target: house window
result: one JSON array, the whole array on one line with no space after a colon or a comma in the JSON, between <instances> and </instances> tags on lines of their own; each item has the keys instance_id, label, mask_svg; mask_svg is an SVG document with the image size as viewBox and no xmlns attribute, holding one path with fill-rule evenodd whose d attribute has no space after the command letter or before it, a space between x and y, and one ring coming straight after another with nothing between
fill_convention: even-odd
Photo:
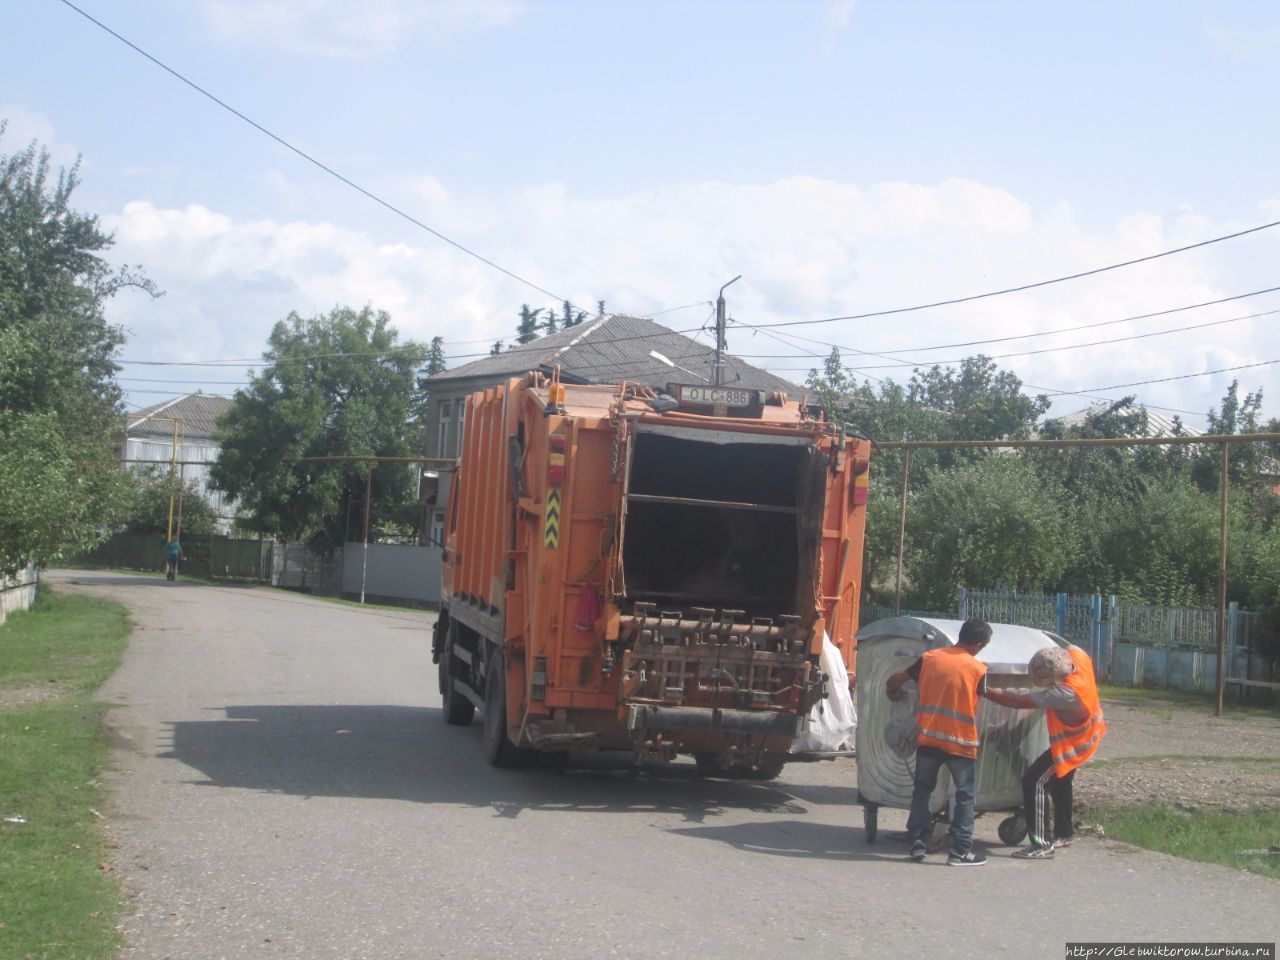
<instances>
[{"instance_id":1,"label":"house window","mask_svg":"<svg viewBox=\"0 0 1280 960\"><path fill-rule=\"evenodd\" d=\"M430 534L430 542L432 546L440 547L444 547L444 525L445 515L443 511L435 511L432 518Z\"/></svg>"},{"instance_id":2,"label":"house window","mask_svg":"<svg viewBox=\"0 0 1280 960\"><path fill-rule=\"evenodd\" d=\"M438 432L437 457L444 458L451 456L449 448L449 429L452 416L452 401L442 401L440 405L440 416Z\"/></svg>"},{"instance_id":3,"label":"house window","mask_svg":"<svg viewBox=\"0 0 1280 960\"><path fill-rule=\"evenodd\" d=\"M462 446L463 429L464 425L466 408L466 399L458 401L457 410L457 430L455 436L455 446L454 455L460 455Z\"/></svg>"}]
</instances>

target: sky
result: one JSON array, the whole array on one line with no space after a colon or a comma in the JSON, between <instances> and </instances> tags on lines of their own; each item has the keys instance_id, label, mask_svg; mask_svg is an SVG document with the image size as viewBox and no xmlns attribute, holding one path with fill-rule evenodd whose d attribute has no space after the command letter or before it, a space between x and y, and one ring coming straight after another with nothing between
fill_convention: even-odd
<instances>
[{"instance_id":1,"label":"sky","mask_svg":"<svg viewBox=\"0 0 1280 960\"><path fill-rule=\"evenodd\" d=\"M259 368L272 326L293 311L310 318L344 305L386 310L403 341L442 337L451 368L512 337L521 306L576 305L647 317L712 344L714 298L728 280L729 352L800 384L836 345L855 377L875 383L982 352L1053 401L1052 417L1127 395L1199 429L1235 378L1242 393L1264 389L1263 416L1280 414L1280 291L1242 296L1280 285L1280 226L1092 275L995 296L977 296L1096 270L1280 221L1280 6L1263 0L1073 2L472 0L74 0L13 0L0 33L0 153L39 141L62 166L81 161L75 204L114 234L111 262L141 266L165 296L126 291L109 303L108 318L126 330L120 379L131 410L198 389L229 395ZM216 103L82 15L86 13L227 106Z\"/></svg>"}]
</instances>

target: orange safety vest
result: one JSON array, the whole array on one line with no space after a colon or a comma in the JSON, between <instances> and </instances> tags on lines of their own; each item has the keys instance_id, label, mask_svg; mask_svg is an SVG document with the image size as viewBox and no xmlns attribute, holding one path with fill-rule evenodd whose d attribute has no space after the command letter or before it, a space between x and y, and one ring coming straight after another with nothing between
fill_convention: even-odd
<instances>
[{"instance_id":1,"label":"orange safety vest","mask_svg":"<svg viewBox=\"0 0 1280 960\"><path fill-rule=\"evenodd\" d=\"M1062 722L1057 711L1050 709L1046 713L1051 755L1056 776L1062 778L1092 757L1106 732L1092 663L1087 653L1074 646L1067 649L1076 668L1064 679L1064 685L1074 691L1089 714L1088 718L1077 726L1068 726Z\"/></svg>"},{"instance_id":2,"label":"orange safety vest","mask_svg":"<svg viewBox=\"0 0 1280 960\"><path fill-rule=\"evenodd\" d=\"M919 692L917 745L933 747L957 756L976 758L978 753L979 735L976 720L979 702L978 687L988 668L966 649L957 645L932 650L924 653L918 682Z\"/></svg>"}]
</instances>

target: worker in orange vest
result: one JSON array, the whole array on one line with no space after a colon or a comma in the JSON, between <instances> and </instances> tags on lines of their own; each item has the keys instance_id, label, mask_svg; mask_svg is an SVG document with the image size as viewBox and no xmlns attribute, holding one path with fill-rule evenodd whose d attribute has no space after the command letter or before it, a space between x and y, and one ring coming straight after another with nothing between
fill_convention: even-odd
<instances>
[{"instance_id":1,"label":"worker in orange vest","mask_svg":"<svg viewBox=\"0 0 1280 960\"><path fill-rule=\"evenodd\" d=\"M911 860L923 863L928 853L924 838L934 815L929 803L942 767L946 765L955 786L955 808L950 830L949 866L983 865L988 858L971 850L976 798L976 761L980 739L977 724L979 699L985 692L987 666L976 658L993 634L989 623L973 617L962 624L956 644L928 651L907 669L893 674L886 680L886 692L891 700L902 699L901 686L913 680L920 690L916 714L918 727L913 794L907 826Z\"/></svg>"},{"instance_id":2,"label":"worker in orange vest","mask_svg":"<svg viewBox=\"0 0 1280 960\"><path fill-rule=\"evenodd\" d=\"M1032 684L1040 689L1028 695L989 690L986 697L1004 706L1025 709L1045 709L1050 747L1027 768L1022 781L1029 846L1012 854L1021 859L1053 859L1055 850L1071 845L1073 837L1073 782L1076 769L1092 757L1106 732L1092 661L1082 648L1050 646L1035 652L1027 668Z\"/></svg>"}]
</instances>

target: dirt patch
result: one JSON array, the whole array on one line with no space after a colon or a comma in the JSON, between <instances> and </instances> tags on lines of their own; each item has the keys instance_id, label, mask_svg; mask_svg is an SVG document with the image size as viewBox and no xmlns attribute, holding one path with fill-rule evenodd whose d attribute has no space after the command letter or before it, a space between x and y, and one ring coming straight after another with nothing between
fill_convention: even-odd
<instances>
[{"instance_id":1,"label":"dirt patch","mask_svg":"<svg viewBox=\"0 0 1280 960\"><path fill-rule=\"evenodd\" d=\"M1218 719L1201 708L1155 701L1138 704L1104 700L1103 709L1109 729L1095 763L1082 768L1076 779L1075 796L1079 808L1161 801L1185 808L1245 811L1280 807L1280 717L1230 713Z\"/></svg>"},{"instance_id":2,"label":"dirt patch","mask_svg":"<svg viewBox=\"0 0 1280 960\"><path fill-rule=\"evenodd\" d=\"M55 684L13 688L0 688L0 710L6 710L60 699L64 695L64 691Z\"/></svg>"}]
</instances>

